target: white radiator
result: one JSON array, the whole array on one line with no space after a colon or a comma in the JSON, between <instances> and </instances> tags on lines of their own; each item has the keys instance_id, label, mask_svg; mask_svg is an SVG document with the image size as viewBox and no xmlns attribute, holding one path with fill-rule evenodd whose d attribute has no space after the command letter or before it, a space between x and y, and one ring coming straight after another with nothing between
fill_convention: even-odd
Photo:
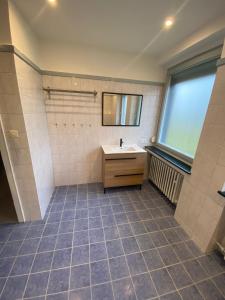
<instances>
[{"instance_id":1,"label":"white radiator","mask_svg":"<svg viewBox=\"0 0 225 300\"><path fill-rule=\"evenodd\" d=\"M172 167L163 161L154 156L151 156L150 163L149 179L156 185L159 189L171 202L176 204L179 198L179 196L183 180L183 174L179 173L176 169Z\"/></svg>"}]
</instances>

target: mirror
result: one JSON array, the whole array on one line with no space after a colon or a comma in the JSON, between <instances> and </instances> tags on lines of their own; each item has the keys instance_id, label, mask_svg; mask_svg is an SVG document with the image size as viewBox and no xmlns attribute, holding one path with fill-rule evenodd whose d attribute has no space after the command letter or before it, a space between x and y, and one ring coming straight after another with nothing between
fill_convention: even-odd
<instances>
[{"instance_id":1,"label":"mirror","mask_svg":"<svg viewBox=\"0 0 225 300\"><path fill-rule=\"evenodd\" d=\"M139 126L140 123L142 104L143 95L128 94L112 93L102 92L102 126Z\"/></svg>"}]
</instances>

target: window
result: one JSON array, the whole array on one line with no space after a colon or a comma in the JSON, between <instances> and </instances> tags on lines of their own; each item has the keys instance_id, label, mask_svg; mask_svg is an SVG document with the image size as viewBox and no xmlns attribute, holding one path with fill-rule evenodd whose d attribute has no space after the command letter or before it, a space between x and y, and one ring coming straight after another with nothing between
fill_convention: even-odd
<instances>
[{"instance_id":1,"label":"window","mask_svg":"<svg viewBox=\"0 0 225 300\"><path fill-rule=\"evenodd\" d=\"M167 150L171 150L177 154L189 160L194 158L201 132L209 103L215 78L216 66L216 61L211 61L213 62L203 64L185 71L177 73L171 76L169 87L167 91L164 103L159 130L158 139L157 141L159 145L164 146Z\"/></svg>"}]
</instances>

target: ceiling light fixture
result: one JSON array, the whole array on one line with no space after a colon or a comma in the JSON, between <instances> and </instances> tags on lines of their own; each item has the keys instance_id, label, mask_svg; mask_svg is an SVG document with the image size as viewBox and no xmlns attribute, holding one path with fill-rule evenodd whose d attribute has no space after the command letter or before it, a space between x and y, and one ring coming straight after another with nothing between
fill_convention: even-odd
<instances>
[{"instance_id":1,"label":"ceiling light fixture","mask_svg":"<svg viewBox=\"0 0 225 300\"><path fill-rule=\"evenodd\" d=\"M52 6L56 6L57 4L57 0L47 0L50 5Z\"/></svg>"},{"instance_id":2,"label":"ceiling light fixture","mask_svg":"<svg viewBox=\"0 0 225 300\"><path fill-rule=\"evenodd\" d=\"M167 29L169 29L174 23L174 19L172 18L167 18L164 23L164 27Z\"/></svg>"}]
</instances>

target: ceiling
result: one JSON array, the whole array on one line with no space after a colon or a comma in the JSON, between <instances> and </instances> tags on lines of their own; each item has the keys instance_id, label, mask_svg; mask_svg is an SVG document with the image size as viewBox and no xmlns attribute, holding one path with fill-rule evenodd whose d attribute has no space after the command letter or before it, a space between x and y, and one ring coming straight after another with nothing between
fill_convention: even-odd
<instances>
[{"instance_id":1,"label":"ceiling","mask_svg":"<svg viewBox=\"0 0 225 300\"><path fill-rule=\"evenodd\" d=\"M16 6L38 36L41 40L54 41L87 45L118 51L137 53L142 52L155 56L165 55L168 51L205 25L224 14L225 10L225 0L57 0L58 3L56 7L51 7L46 0L13 0ZM163 29L163 21L170 16L175 16L175 25L169 30Z\"/></svg>"}]
</instances>

